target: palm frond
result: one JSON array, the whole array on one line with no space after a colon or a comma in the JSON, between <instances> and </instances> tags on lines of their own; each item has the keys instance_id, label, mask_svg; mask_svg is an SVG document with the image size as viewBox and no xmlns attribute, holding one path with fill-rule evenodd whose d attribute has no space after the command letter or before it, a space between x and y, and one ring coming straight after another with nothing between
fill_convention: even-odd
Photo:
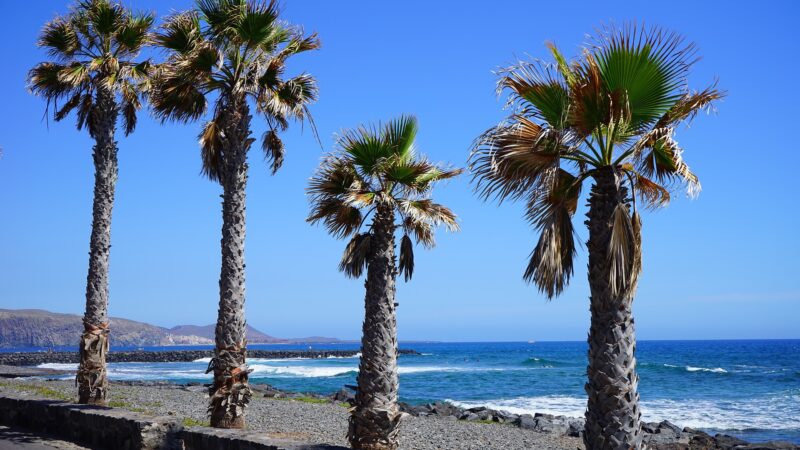
<instances>
[{"instance_id":1,"label":"palm frond","mask_svg":"<svg viewBox=\"0 0 800 450\"><path fill-rule=\"evenodd\" d=\"M305 37L303 37L301 33L295 33L287 43L283 49L277 53L276 58L283 60L288 56L304 52L318 49L321 47L321 43L318 34L315 32Z\"/></svg>"},{"instance_id":2,"label":"palm frond","mask_svg":"<svg viewBox=\"0 0 800 450\"><path fill-rule=\"evenodd\" d=\"M87 93L82 95L78 108L77 115L78 122L77 123L77 129L80 130L86 127L91 137L94 137L93 121L90 119L93 112L94 102L92 95Z\"/></svg>"},{"instance_id":3,"label":"palm frond","mask_svg":"<svg viewBox=\"0 0 800 450\"><path fill-rule=\"evenodd\" d=\"M60 73L68 67L66 66L54 63L45 62L37 65L29 71L28 78L28 86L31 92L36 95L40 95L49 100L56 100L61 97L69 95L74 86L62 80Z\"/></svg>"},{"instance_id":4,"label":"palm frond","mask_svg":"<svg viewBox=\"0 0 800 450\"><path fill-rule=\"evenodd\" d=\"M123 26L127 15L126 10L118 3L112 3L107 0L82 0L79 4L81 8L85 9L90 24L95 32L99 35L109 35Z\"/></svg>"},{"instance_id":5,"label":"palm frond","mask_svg":"<svg viewBox=\"0 0 800 450\"><path fill-rule=\"evenodd\" d=\"M600 69L593 54L585 51L582 59L573 72L577 78L576 84L571 91L571 99L569 123L578 135L585 138L595 133L604 125L609 123L610 115L609 100Z\"/></svg>"},{"instance_id":6,"label":"palm frond","mask_svg":"<svg viewBox=\"0 0 800 450\"><path fill-rule=\"evenodd\" d=\"M361 233L353 236L346 247L339 265L339 270L346 274L349 278L359 278L367 266L369 253L371 246L371 233Z\"/></svg>"},{"instance_id":7,"label":"palm frond","mask_svg":"<svg viewBox=\"0 0 800 450\"><path fill-rule=\"evenodd\" d=\"M236 28L241 22L247 13L248 5L248 0L197 0L197 8L202 15L209 28L208 32L214 40L221 43L232 40L236 37Z\"/></svg>"},{"instance_id":8,"label":"palm frond","mask_svg":"<svg viewBox=\"0 0 800 450\"><path fill-rule=\"evenodd\" d=\"M123 123L126 136L133 132L137 123L137 111L142 107L139 98L139 94L135 86L128 82L124 82L121 87Z\"/></svg>"},{"instance_id":9,"label":"palm frond","mask_svg":"<svg viewBox=\"0 0 800 450\"><path fill-rule=\"evenodd\" d=\"M628 209L624 204L620 203L616 207L612 216L612 229L609 244L608 254L610 267L609 282L612 293L615 297L620 296L627 297L633 295L641 266L641 249L640 234L641 224L638 214L633 217L629 214Z\"/></svg>"},{"instance_id":10,"label":"palm frond","mask_svg":"<svg viewBox=\"0 0 800 450\"><path fill-rule=\"evenodd\" d=\"M498 72L501 76L497 88L499 95L505 88L513 92L509 101L516 104L532 116L544 121L552 128L563 128L568 117L569 93L562 77L553 71L550 65L537 61L532 63L520 61L517 65L502 69Z\"/></svg>"},{"instance_id":11,"label":"palm frond","mask_svg":"<svg viewBox=\"0 0 800 450\"><path fill-rule=\"evenodd\" d=\"M406 234L409 234L413 236L416 242L422 244L424 247L429 249L435 247L434 226L430 222L410 216L406 216L403 222L402 226Z\"/></svg>"},{"instance_id":12,"label":"palm frond","mask_svg":"<svg viewBox=\"0 0 800 450\"><path fill-rule=\"evenodd\" d=\"M401 240L399 259L399 273L403 274L405 281L407 282L413 277L414 263L413 244L408 234L404 234Z\"/></svg>"},{"instance_id":13,"label":"palm frond","mask_svg":"<svg viewBox=\"0 0 800 450\"><path fill-rule=\"evenodd\" d=\"M686 121L690 122L700 111L711 111L713 103L725 97L726 93L717 89L714 85L702 91L689 93L684 94L659 120L654 128L657 129L676 125L680 122Z\"/></svg>"},{"instance_id":14,"label":"palm frond","mask_svg":"<svg viewBox=\"0 0 800 450\"><path fill-rule=\"evenodd\" d=\"M539 239L535 248L531 254L529 262L523 275L523 279L527 282L532 282L551 299L559 295L568 284L573 272L573 262L576 251L574 240L574 233L571 218L564 208L558 208L548 222L541 227Z\"/></svg>"},{"instance_id":15,"label":"palm frond","mask_svg":"<svg viewBox=\"0 0 800 450\"><path fill-rule=\"evenodd\" d=\"M291 33L284 25L277 20L279 14L277 2L273 0L268 3L259 1L248 2L245 12L235 24L236 42L251 48L261 48L264 52L272 53L279 44L289 41Z\"/></svg>"},{"instance_id":16,"label":"palm frond","mask_svg":"<svg viewBox=\"0 0 800 450\"><path fill-rule=\"evenodd\" d=\"M550 49L552 55L556 61L556 65L568 88L574 88L578 81L576 76L567 60L554 43L549 42L545 45Z\"/></svg>"},{"instance_id":17,"label":"palm frond","mask_svg":"<svg viewBox=\"0 0 800 450\"><path fill-rule=\"evenodd\" d=\"M643 137L645 148L634 157L633 163L636 171L648 178L655 180L662 185L673 186L677 183L685 183L690 197L695 197L701 191L701 185L699 179L690 169L681 156L683 151L673 137L674 130L670 128L655 129Z\"/></svg>"},{"instance_id":18,"label":"palm frond","mask_svg":"<svg viewBox=\"0 0 800 450\"><path fill-rule=\"evenodd\" d=\"M81 43L79 37L71 23L66 18L58 17L52 21L45 25L42 31L38 42L38 46L46 48L51 56L60 60L69 60L81 47Z\"/></svg>"},{"instance_id":19,"label":"palm frond","mask_svg":"<svg viewBox=\"0 0 800 450\"><path fill-rule=\"evenodd\" d=\"M124 132L127 137L130 134L134 131L137 124L137 112L138 108L134 104L126 102L122 107L123 120Z\"/></svg>"},{"instance_id":20,"label":"palm frond","mask_svg":"<svg viewBox=\"0 0 800 450\"><path fill-rule=\"evenodd\" d=\"M63 120L67 115L79 105L82 97L81 91L74 93L74 95L56 111L53 118L57 121Z\"/></svg>"},{"instance_id":21,"label":"palm frond","mask_svg":"<svg viewBox=\"0 0 800 450\"><path fill-rule=\"evenodd\" d=\"M224 170L222 157L223 147L223 131L221 128L221 118L218 114L212 119L205 124L199 137L199 142L201 147L202 165L202 173L212 181L219 181Z\"/></svg>"},{"instance_id":22,"label":"palm frond","mask_svg":"<svg viewBox=\"0 0 800 450\"><path fill-rule=\"evenodd\" d=\"M150 31L154 21L154 16L151 14L142 14L141 15L131 16L127 17L122 26L115 30L114 37L121 50L129 54L136 54L151 40Z\"/></svg>"},{"instance_id":23,"label":"palm frond","mask_svg":"<svg viewBox=\"0 0 800 450\"><path fill-rule=\"evenodd\" d=\"M312 211L306 220L313 225L321 221L331 235L337 238L343 238L356 232L362 224L362 215L359 209L351 205L341 198L329 197L323 197L316 200L312 205Z\"/></svg>"},{"instance_id":24,"label":"palm frond","mask_svg":"<svg viewBox=\"0 0 800 450\"><path fill-rule=\"evenodd\" d=\"M559 295L568 284L573 272L573 262L576 251L574 240L574 231L571 219L575 213L581 189L581 179L560 168L543 183L541 191L530 193L526 210L526 218L540 233L539 241L531 255L529 263L523 275L525 281L532 282L551 299Z\"/></svg>"},{"instance_id":25,"label":"palm frond","mask_svg":"<svg viewBox=\"0 0 800 450\"><path fill-rule=\"evenodd\" d=\"M195 46L202 38L199 17L195 12L184 12L169 16L161 27L161 31L155 34L155 42L162 47L176 52L180 54L185 54L192 50Z\"/></svg>"},{"instance_id":26,"label":"palm frond","mask_svg":"<svg viewBox=\"0 0 800 450\"><path fill-rule=\"evenodd\" d=\"M411 179L401 181L403 188L408 194L423 195L429 192L432 188L434 183L453 178L463 173L463 169L444 169L436 166L425 161L425 167L422 167L420 171L413 171L414 175Z\"/></svg>"},{"instance_id":27,"label":"palm frond","mask_svg":"<svg viewBox=\"0 0 800 450\"><path fill-rule=\"evenodd\" d=\"M391 153L400 157L403 162L412 157L413 145L418 129L418 124L417 120L414 116L404 115L396 119L387 122L382 131L382 138L385 145L389 148Z\"/></svg>"},{"instance_id":28,"label":"palm frond","mask_svg":"<svg viewBox=\"0 0 800 450\"><path fill-rule=\"evenodd\" d=\"M384 158L391 156L391 152L384 144L379 131L376 127L361 126L355 129L347 130L338 137L336 145L338 149L352 159L353 165L357 167L364 175L373 175L377 166Z\"/></svg>"},{"instance_id":29,"label":"palm frond","mask_svg":"<svg viewBox=\"0 0 800 450\"><path fill-rule=\"evenodd\" d=\"M634 188L636 193L638 193L646 208L656 208L665 207L669 204L671 197L668 189L640 174L636 173L634 176Z\"/></svg>"},{"instance_id":30,"label":"palm frond","mask_svg":"<svg viewBox=\"0 0 800 450\"><path fill-rule=\"evenodd\" d=\"M686 85L688 70L695 61L696 50L694 44L686 44L680 35L657 28L646 28L632 24L619 28L606 26L595 39L596 44L593 52L606 90L610 94L617 92L624 92L631 116L631 129L644 130L653 124L681 98Z\"/></svg>"},{"instance_id":31,"label":"palm frond","mask_svg":"<svg viewBox=\"0 0 800 450\"><path fill-rule=\"evenodd\" d=\"M412 200L404 199L399 199L397 203L404 214L410 217L415 221L427 222L434 226L444 225L450 232L457 232L460 228L457 222L456 215L448 208L429 199Z\"/></svg>"},{"instance_id":32,"label":"palm frond","mask_svg":"<svg viewBox=\"0 0 800 450\"><path fill-rule=\"evenodd\" d=\"M529 191L538 189L545 178L557 167L563 146L561 137L558 132L551 128L544 128L521 115L513 115L509 122L490 129L475 140L470 158L470 166L476 191L480 197L486 199L494 197L501 201L508 198L518 199Z\"/></svg>"},{"instance_id":33,"label":"palm frond","mask_svg":"<svg viewBox=\"0 0 800 450\"><path fill-rule=\"evenodd\" d=\"M310 195L315 198L326 196L339 197L345 196L354 191L361 191L368 188L352 166L345 160L340 157L332 156L325 158L316 173L311 179L307 190Z\"/></svg>"},{"instance_id":34,"label":"palm frond","mask_svg":"<svg viewBox=\"0 0 800 450\"><path fill-rule=\"evenodd\" d=\"M262 149L264 153L265 160L271 163L271 171L273 176L281 166L284 160L285 151L283 143L275 129L270 129L263 134L262 139Z\"/></svg>"},{"instance_id":35,"label":"palm frond","mask_svg":"<svg viewBox=\"0 0 800 450\"><path fill-rule=\"evenodd\" d=\"M163 122L170 119L185 122L198 119L205 113L207 105L207 99L197 79L185 76L180 72L175 72L171 69L164 70L163 66L154 76L153 87L149 94L149 101L153 109L154 115Z\"/></svg>"}]
</instances>

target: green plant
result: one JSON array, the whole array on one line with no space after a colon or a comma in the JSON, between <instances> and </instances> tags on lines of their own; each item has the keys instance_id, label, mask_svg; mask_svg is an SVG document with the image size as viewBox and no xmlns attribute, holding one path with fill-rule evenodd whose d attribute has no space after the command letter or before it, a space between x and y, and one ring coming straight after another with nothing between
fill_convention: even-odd
<instances>
[{"instance_id":1,"label":"green plant","mask_svg":"<svg viewBox=\"0 0 800 450\"><path fill-rule=\"evenodd\" d=\"M185 417L183 420L183 425L186 427L192 427L197 426L208 427L210 426L210 422L206 420L197 420L189 417Z\"/></svg>"}]
</instances>

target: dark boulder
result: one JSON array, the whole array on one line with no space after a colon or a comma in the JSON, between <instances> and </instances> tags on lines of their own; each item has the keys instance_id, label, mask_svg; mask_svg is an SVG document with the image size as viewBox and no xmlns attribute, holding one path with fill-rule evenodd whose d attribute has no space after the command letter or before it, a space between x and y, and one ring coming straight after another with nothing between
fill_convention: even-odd
<instances>
[{"instance_id":1,"label":"dark boulder","mask_svg":"<svg viewBox=\"0 0 800 450\"><path fill-rule=\"evenodd\" d=\"M535 421L534 417L529 414L522 414L518 416L518 419L513 423L521 428L526 429L535 429L536 425L536 421Z\"/></svg>"}]
</instances>

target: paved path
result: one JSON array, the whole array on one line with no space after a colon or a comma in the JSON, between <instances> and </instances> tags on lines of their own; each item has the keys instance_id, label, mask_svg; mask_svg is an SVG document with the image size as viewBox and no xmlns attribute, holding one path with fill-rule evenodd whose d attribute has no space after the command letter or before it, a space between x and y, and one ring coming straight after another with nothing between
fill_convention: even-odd
<instances>
[{"instance_id":1,"label":"paved path","mask_svg":"<svg viewBox=\"0 0 800 450\"><path fill-rule=\"evenodd\" d=\"M91 450L85 447L44 435L35 434L23 429L14 427L9 427L0 425L0 450L51 450L55 449L68 450Z\"/></svg>"}]
</instances>

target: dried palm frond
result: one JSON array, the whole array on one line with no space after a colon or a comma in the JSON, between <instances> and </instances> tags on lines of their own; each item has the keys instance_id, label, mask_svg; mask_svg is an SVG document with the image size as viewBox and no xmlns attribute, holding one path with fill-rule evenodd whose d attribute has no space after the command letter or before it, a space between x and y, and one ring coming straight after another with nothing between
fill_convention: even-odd
<instances>
[{"instance_id":1,"label":"dried palm frond","mask_svg":"<svg viewBox=\"0 0 800 450\"><path fill-rule=\"evenodd\" d=\"M367 265L371 242L371 233L362 233L354 235L346 247L339 265L339 270L345 273L348 277L355 278L359 278L362 274Z\"/></svg>"},{"instance_id":2,"label":"dried palm frond","mask_svg":"<svg viewBox=\"0 0 800 450\"><path fill-rule=\"evenodd\" d=\"M434 226L444 225L450 231L455 232L459 230L459 226L455 215L452 210L440 204L435 203L429 199L412 200L404 199L399 199L398 203L401 210L415 221L423 221L431 223Z\"/></svg>"},{"instance_id":3,"label":"dried palm frond","mask_svg":"<svg viewBox=\"0 0 800 450\"><path fill-rule=\"evenodd\" d=\"M264 153L265 160L271 161L271 171L274 175L281 166L284 160L285 150L283 143L275 129L271 129L266 131L262 137L262 149Z\"/></svg>"},{"instance_id":4,"label":"dried palm frond","mask_svg":"<svg viewBox=\"0 0 800 450\"><path fill-rule=\"evenodd\" d=\"M403 222L403 228L407 234L411 234L417 242L422 244L425 247L429 249L435 247L434 226L431 222L417 219L411 216L406 216Z\"/></svg>"},{"instance_id":5,"label":"dried palm frond","mask_svg":"<svg viewBox=\"0 0 800 450\"><path fill-rule=\"evenodd\" d=\"M523 275L523 279L528 282L532 282L551 299L560 294L568 284L573 272L573 262L576 251L574 240L574 232L570 216L563 207L541 230L539 240L534 250L531 254L528 265Z\"/></svg>"},{"instance_id":6,"label":"dried palm frond","mask_svg":"<svg viewBox=\"0 0 800 450\"><path fill-rule=\"evenodd\" d=\"M621 203L616 206L613 213L611 235L608 251L610 268L609 277L609 283L612 293L615 297L632 295L635 288L636 282L641 266L641 248L640 235L641 223L638 214L634 214L633 218L629 214L627 206Z\"/></svg>"},{"instance_id":7,"label":"dried palm frond","mask_svg":"<svg viewBox=\"0 0 800 450\"><path fill-rule=\"evenodd\" d=\"M414 263L413 244L408 234L404 234L401 239L399 261L399 272L404 275L404 278L406 282L412 278L414 267Z\"/></svg>"},{"instance_id":8,"label":"dried palm frond","mask_svg":"<svg viewBox=\"0 0 800 450\"><path fill-rule=\"evenodd\" d=\"M541 233L523 277L525 281L532 282L551 299L561 293L568 283L573 272L573 262L576 251L574 240L574 231L571 219L577 208L577 201L580 194L581 180L563 169L557 169L548 179L541 192L531 192L526 211L526 217Z\"/></svg>"}]
</instances>

